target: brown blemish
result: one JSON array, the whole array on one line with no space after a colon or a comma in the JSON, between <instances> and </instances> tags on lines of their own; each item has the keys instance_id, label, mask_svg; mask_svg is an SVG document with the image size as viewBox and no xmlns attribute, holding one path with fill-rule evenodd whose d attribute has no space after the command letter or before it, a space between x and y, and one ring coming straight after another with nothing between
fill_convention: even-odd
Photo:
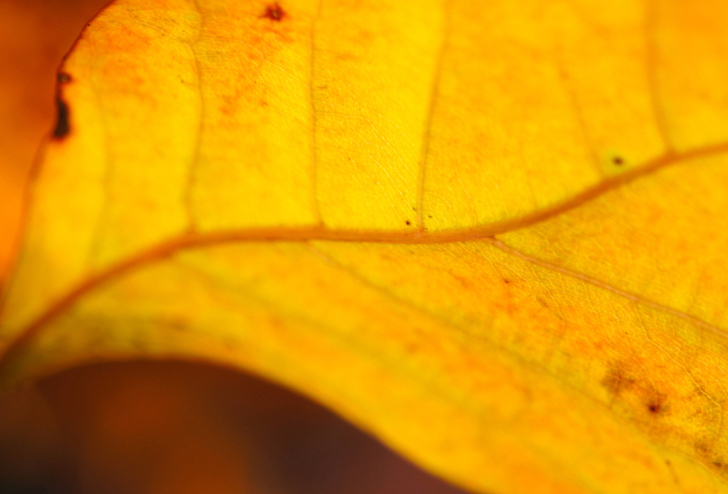
<instances>
[{"instance_id":1,"label":"brown blemish","mask_svg":"<svg viewBox=\"0 0 728 494\"><path fill-rule=\"evenodd\" d=\"M711 448L709 444L703 441L698 441L694 443L694 448L696 452L697 453L701 456L705 456L709 455Z\"/></svg>"},{"instance_id":2,"label":"brown blemish","mask_svg":"<svg viewBox=\"0 0 728 494\"><path fill-rule=\"evenodd\" d=\"M647 404L647 408L650 413L655 415L664 412L664 406L660 398L657 399L654 399L650 400Z\"/></svg>"},{"instance_id":3,"label":"brown blemish","mask_svg":"<svg viewBox=\"0 0 728 494\"><path fill-rule=\"evenodd\" d=\"M278 22L282 21L287 15L286 13L276 1L275 3L268 5L265 12L261 17L270 19L270 20Z\"/></svg>"},{"instance_id":4,"label":"brown blemish","mask_svg":"<svg viewBox=\"0 0 728 494\"><path fill-rule=\"evenodd\" d=\"M610 368L607 372L601 383L612 396L619 396L622 391L632 388L635 383L635 380L626 375L622 367L617 365Z\"/></svg>"},{"instance_id":5,"label":"brown blemish","mask_svg":"<svg viewBox=\"0 0 728 494\"><path fill-rule=\"evenodd\" d=\"M624 162L623 158L620 156L616 156L614 157L613 157L612 161L616 166L620 166L625 163Z\"/></svg>"},{"instance_id":6,"label":"brown blemish","mask_svg":"<svg viewBox=\"0 0 728 494\"><path fill-rule=\"evenodd\" d=\"M58 139L59 140L64 138L70 133L69 114L69 110L68 106L59 95L56 98L56 105L57 109L56 124L52 134L54 139Z\"/></svg>"},{"instance_id":7,"label":"brown blemish","mask_svg":"<svg viewBox=\"0 0 728 494\"><path fill-rule=\"evenodd\" d=\"M664 394L654 391L647 392L648 398L645 403L645 407L648 413L652 416L659 416L664 415L670 410L666 403L666 398Z\"/></svg>"},{"instance_id":8,"label":"brown blemish","mask_svg":"<svg viewBox=\"0 0 728 494\"><path fill-rule=\"evenodd\" d=\"M506 284L510 284L510 280L505 278L503 278L503 282Z\"/></svg>"},{"instance_id":9,"label":"brown blemish","mask_svg":"<svg viewBox=\"0 0 728 494\"><path fill-rule=\"evenodd\" d=\"M56 102L56 123L52 135L54 139L63 139L70 133L69 113L70 113L67 103L62 99L62 86L70 83L72 79L68 73L62 72L57 73Z\"/></svg>"},{"instance_id":10,"label":"brown blemish","mask_svg":"<svg viewBox=\"0 0 728 494\"><path fill-rule=\"evenodd\" d=\"M408 219L406 222L406 225L410 226L411 224L411 223Z\"/></svg>"}]
</instances>

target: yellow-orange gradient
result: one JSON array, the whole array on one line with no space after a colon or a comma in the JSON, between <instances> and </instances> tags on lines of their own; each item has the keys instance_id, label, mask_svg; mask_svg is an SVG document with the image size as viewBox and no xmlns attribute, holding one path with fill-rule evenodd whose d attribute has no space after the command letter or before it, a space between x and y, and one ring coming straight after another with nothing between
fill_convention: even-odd
<instances>
[{"instance_id":1,"label":"yellow-orange gradient","mask_svg":"<svg viewBox=\"0 0 728 494\"><path fill-rule=\"evenodd\" d=\"M258 373L315 398L430 470L478 493L728 493L728 302L728 29L728 3L722 0L522 0L118 0L90 23L63 67L62 97L70 110L67 131L45 146L17 268L7 288L0 318L0 383L23 381L88 362L136 358L205 360Z\"/></svg>"},{"instance_id":2,"label":"yellow-orange gradient","mask_svg":"<svg viewBox=\"0 0 728 494\"><path fill-rule=\"evenodd\" d=\"M94 14L106 4L109 0L3 0L0 4L0 63L3 69L0 73L0 286L3 284L19 227L24 187L41 142L53 128L55 111L54 95L56 84L56 71L64 55L71 47L81 30Z\"/></svg>"}]
</instances>

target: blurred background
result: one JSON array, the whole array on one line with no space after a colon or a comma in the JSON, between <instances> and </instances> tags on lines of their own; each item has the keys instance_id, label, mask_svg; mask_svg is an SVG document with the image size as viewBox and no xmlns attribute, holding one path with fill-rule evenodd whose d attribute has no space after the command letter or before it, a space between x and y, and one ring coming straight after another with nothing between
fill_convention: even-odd
<instances>
[{"instance_id":1,"label":"blurred background","mask_svg":"<svg viewBox=\"0 0 728 494\"><path fill-rule=\"evenodd\" d=\"M243 493L258 494L393 494L397 493L452 494L462 492L408 463L372 438L311 401L271 383L234 371L208 365L177 362L133 362L96 365L73 369L11 392L0 393L0 494L62 493L143 494ZM23 193L38 146L53 127L56 69L85 24L106 4L108 0L0 0L0 135L0 288L6 279L20 222Z\"/></svg>"},{"instance_id":2,"label":"blurred background","mask_svg":"<svg viewBox=\"0 0 728 494\"><path fill-rule=\"evenodd\" d=\"M361 431L316 404L288 390L237 371L199 364L176 362L137 362L93 365L67 371L23 389L0 395L0 493L75 494L214 494L455 494L463 492L415 467Z\"/></svg>"}]
</instances>

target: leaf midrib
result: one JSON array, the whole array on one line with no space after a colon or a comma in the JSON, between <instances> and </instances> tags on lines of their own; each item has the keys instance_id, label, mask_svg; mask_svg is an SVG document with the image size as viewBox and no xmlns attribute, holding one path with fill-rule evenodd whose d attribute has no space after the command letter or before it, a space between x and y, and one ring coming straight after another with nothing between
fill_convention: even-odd
<instances>
[{"instance_id":1,"label":"leaf midrib","mask_svg":"<svg viewBox=\"0 0 728 494\"><path fill-rule=\"evenodd\" d=\"M402 244L438 244L481 240L487 242L506 253L524 260L580 280L674 316L679 317L722 337L728 338L728 331L690 314L619 289L597 279L527 255L498 240L495 236L543 222L570 211L610 191L669 166L685 163L692 160L728 153L728 141L678 153L668 153L656 158L642 166L605 180L564 201L524 216L490 224L428 233L425 227L415 231L347 230L333 230L320 225L297 227L245 228L201 233L188 232L159 243L121 260L94 274L70 290L21 331L11 340L0 354L0 367L20 351L50 322L84 296L118 277L135 270L165 259L180 251L241 242L284 242L325 241ZM5 308L0 306L0 322Z\"/></svg>"}]
</instances>

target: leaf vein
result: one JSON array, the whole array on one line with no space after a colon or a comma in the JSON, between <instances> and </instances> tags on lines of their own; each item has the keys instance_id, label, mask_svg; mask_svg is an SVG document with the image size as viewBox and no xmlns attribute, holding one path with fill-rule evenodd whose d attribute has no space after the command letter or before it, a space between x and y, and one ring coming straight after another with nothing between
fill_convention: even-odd
<instances>
[{"instance_id":1,"label":"leaf vein","mask_svg":"<svg viewBox=\"0 0 728 494\"><path fill-rule=\"evenodd\" d=\"M452 32L451 21L453 0L445 0L444 7L444 31L442 41L435 64L435 70L425 120L424 132L421 151L418 177L417 194L417 226L419 230L424 231L424 220L423 207L425 178L427 163L430 153L430 143L435 111L440 90L440 86L442 78L444 58L449 48L449 44Z\"/></svg>"}]
</instances>

